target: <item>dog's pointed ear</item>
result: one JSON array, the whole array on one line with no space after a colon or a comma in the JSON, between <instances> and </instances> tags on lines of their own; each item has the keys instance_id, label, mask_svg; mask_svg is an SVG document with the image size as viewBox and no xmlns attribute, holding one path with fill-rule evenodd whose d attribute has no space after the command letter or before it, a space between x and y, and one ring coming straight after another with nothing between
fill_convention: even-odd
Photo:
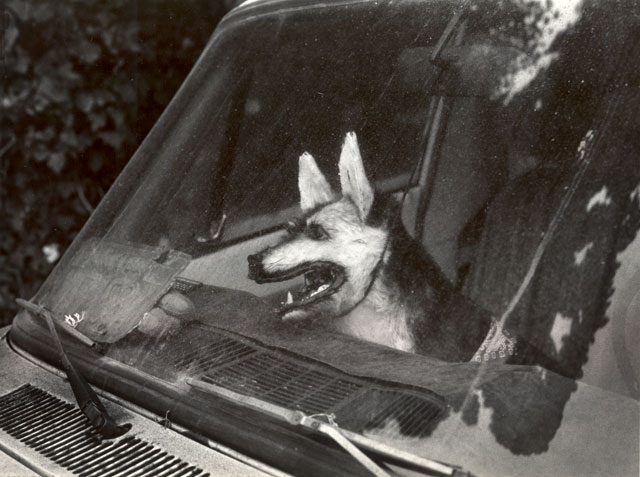
<instances>
[{"instance_id":1,"label":"dog's pointed ear","mask_svg":"<svg viewBox=\"0 0 640 477\"><path fill-rule=\"evenodd\" d=\"M369 213L373 203L374 195L373 190L366 176L355 132L349 132L346 136L342 149L339 164L339 169L342 192L343 196L347 196L351 198L357 206L361 219L365 220Z\"/></svg>"},{"instance_id":2,"label":"dog's pointed ear","mask_svg":"<svg viewBox=\"0 0 640 477\"><path fill-rule=\"evenodd\" d=\"M318 167L314 159L309 153L306 152L299 157L299 171L298 184L300 195L300 206L303 211L307 211L312 209L319 205L333 201L336 198L334 193L325 177Z\"/></svg>"}]
</instances>

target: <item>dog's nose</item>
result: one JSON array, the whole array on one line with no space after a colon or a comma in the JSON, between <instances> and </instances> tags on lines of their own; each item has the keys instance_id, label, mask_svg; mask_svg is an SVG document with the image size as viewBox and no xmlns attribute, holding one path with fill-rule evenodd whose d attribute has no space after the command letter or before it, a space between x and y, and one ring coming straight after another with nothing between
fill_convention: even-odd
<instances>
[{"instance_id":1,"label":"dog's nose","mask_svg":"<svg viewBox=\"0 0 640 477\"><path fill-rule=\"evenodd\" d=\"M249 266L249 273L248 275L250 279L255 280L259 277L262 269L262 254L258 253L258 254L249 255L247 258Z\"/></svg>"}]
</instances>

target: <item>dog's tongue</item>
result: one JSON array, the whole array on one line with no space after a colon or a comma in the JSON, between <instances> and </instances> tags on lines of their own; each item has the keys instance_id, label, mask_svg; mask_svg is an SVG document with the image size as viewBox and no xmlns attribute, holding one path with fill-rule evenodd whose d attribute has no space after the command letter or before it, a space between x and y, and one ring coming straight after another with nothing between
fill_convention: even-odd
<instances>
[{"instance_id":1,"label":"dog's tongue","mask_svg":"<svg viewBox=\"0 0 640 477\"><path fill-rule=\"evenodd\" d=\"M296 308L301 308L335 292L341 286L344 281L344 274L327 269L310 270L305 275L304 287L300 290L287 292L286 300L282 304L281 311L285 313L289 312Z\"/></svg>"},{"instance_id":2,"label":"dog's tongue","mask_svg":"<svg viewBox=\"0 0 640 477\"><path fill-rule=\"evenodd\" d=\"M287 306L295 304L302 304L307 301L311 299L316 295L326 290L330 287L330 283L324 283L317 288L309 287L305 287L302 291L298 292L294 292L288 291L286 301L283 305Z\"/></svg>"}]
</instances>

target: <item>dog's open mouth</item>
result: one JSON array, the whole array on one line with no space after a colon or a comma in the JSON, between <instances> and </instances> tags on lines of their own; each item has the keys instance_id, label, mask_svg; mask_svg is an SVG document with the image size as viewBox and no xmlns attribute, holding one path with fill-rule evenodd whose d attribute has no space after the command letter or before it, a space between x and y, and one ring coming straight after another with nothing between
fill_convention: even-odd
<instances>
[{"instance_id":1,"label":"dog's open mouth","mask_svg":"<svg viewBox=\"0 0 640 477\"><path fill-rule=\"evenodd\" d=\"M292 309L306 306L334 293L341 287L345 280L345 276L341 267L331 263L314 263L303 269L297 275L304 274L304 287L298 291L288 291L286 300L282 306L281 311L285 313L291 311Z\"/></svg>"},{"instance_id":2,"label":"dog's open mouth","mask_svg":"<svg viewBox=\"0 0 640 477\"><path fill-rule=\"evenodd\" d=\"M296 291L288 291L286 299L282 304L281 311L284 317L295 309L303 308L335 293L346 281L344 268L334 263L320 261L303 263L292 268L275 272L266 272L263 265L263 257L259 254L248 256L249 266L249 278L259 283L280 282L304 275L304 286Z\"/></svg>"}]
</instances>

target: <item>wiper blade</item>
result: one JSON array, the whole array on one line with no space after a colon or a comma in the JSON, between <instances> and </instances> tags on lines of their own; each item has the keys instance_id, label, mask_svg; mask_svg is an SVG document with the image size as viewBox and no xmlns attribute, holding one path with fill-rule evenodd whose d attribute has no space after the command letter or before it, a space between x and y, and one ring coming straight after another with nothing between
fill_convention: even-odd
<instances>
[{"instance_id":1,"label":"wiper blade","mask_svg":"<svg viewBox=\"0 0 640 477\"><path fill-rule=\"evenodd\" d=\"M96 394L82 375L78 372L69 359L65 352L56 329L56 325L50 311L43 306L35 304L17 297L16 302L28 311L45 319L52 338L58 350L62 365L72 389L74 396L81 411L87 418L92 426L104 437L108 439L119 437L125 433L131 428L130 424L119 425L111 418Z\"/></svg>"},{"instance_id":2,"label":"wiper blade","mask_svg":"<svg viewBox=\"0 0 640 477\"><path fill-rule=\"evenodd\" d=\"M250 396L244 395L196 378L186 378L187 385L202 391L209 392L276 417L283 419L293 425L299 425L324 434L330 437L339 445L372 473L379 477L388 477L389 473L384 470L366 454L362 450L368 451L386 459L408 465L412 468L425 471L433 475L453 476L472 475L465 472L459 467L420 457L416 455L393 447L339 427L330 415L322 414L308 415L300 411L294 411Z\"/></svg>"}]
</instances>

